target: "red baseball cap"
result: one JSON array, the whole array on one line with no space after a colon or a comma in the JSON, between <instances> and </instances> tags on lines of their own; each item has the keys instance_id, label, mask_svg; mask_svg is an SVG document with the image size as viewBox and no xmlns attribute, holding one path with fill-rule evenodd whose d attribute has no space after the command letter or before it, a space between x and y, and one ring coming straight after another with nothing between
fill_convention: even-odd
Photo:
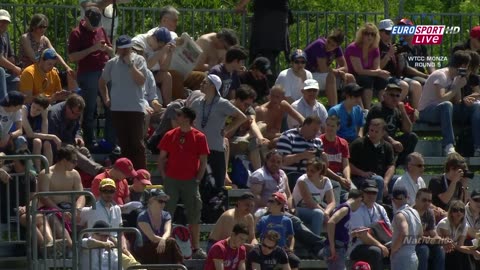
<instances>
[{"instance_id":1,"label":"red baseball cap","mask_svg":"<svg viewBox=\"0 0 480 270\"><path fill-rule=\"evenodd\" d=\"M136 177L137 176L137 172L134 170L132 162L127 158L118 158L114 164L114 167L124 174L126 178Z\"/></svg>"},{"instance_id":2,"label":"red baseball cap","mask_svg":"<svg viewBox=\"0 0 480 270\"><path fill-rule=\"evenodd\" d=\"M271 195L275 198L275 200L282 204L286 204L287 203L287 199L284 193L280 192L276 192Z\"/></svg>"},{"instance_id":3,"label":"red baseball cap","mask_svg":"<svg viewBox=\"0 0 480 270\"><path fill-rule=\"evenodd\" d=\"M371 269L370 265L366 262L362 261L360 261L356 262L352 267L352 270L371 270Z\"/></svg>"},{"instance_id":4,"label":"red baseball cap","mask_svg":"<svg viewBox=\"0 0 480 270\"><path fill-rule=\"evenodd\" d=\"M407 18L404 18L400 20L398 24L399 25L410 25L410 26L414 25L413 21L411 21L411 20Z\"/></svg>"},{"instance_id":5,"label":"red baseball cap","mask_svg":"<svg viewBox=\"0 0 480 270\"><path fill-rule=\"evenodd\" d=\"M476 26L472 28L470 32L470 36L471 38L480 39L480 26Z\"/></svg>"},{"instance_id":6,"label":"red baseball cap","mask_svg":"<svg viewBox=\"0 0 480 270\"><path fill-rule=\"evenodd\" d=\"M135 177L135 180L140 182L145 185L152 185L151 180L151 175L147 170L143 169L140 169L136 171L137 175L137 177Z\"/></svg>"}]
</instances>

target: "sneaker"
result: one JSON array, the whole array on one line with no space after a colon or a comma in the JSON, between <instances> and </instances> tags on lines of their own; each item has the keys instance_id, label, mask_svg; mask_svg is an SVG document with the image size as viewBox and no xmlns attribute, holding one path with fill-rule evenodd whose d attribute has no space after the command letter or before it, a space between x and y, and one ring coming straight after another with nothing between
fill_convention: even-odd
<instances>
[{"instance_id":1,"label":"sneaker","mask_svg":"<svg viewBox=\"0 0 480 270\"><path fill-rule=\"evenodd\" d=\"M449 145L445 146L444 150L445 156L447 156L452 153L456 152L455 148L454 148L453 144L447 144Z\"/></svg>"},{"instance_id":2,"label":"sneaker","mask_svg":"<svg viewBox=\"0 0 480 270\"><path fill-rule=\"evenodd\" d=\"M476 148L474 152L474 157L480 157L480 148Z\"/></svg>"},{"instance_id":3,"label":"sneaker","mask_svg":"<svg viewBox=\"0 0 480 270\"><path fill-rule=\"evenodd\" d=\"M198 248L200 249L195 250L192 255L192 259L205 259L207 258L207 254L205 252L202 248Z\"/></svg>"}]
</instances>

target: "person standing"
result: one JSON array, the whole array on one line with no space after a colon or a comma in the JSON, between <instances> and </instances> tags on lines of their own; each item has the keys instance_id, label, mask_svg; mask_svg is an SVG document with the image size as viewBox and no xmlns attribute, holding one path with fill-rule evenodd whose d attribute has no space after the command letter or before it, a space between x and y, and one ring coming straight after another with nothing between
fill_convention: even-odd
<instances>
[{"instance_id":1,"label":"person standing","mask_svg":"<svg viewBox=\"0 0 480 270\"><path fill-rule=\"evenodd\" d=\"M392 223L393 234L390 259L391 261L391 269L394 270L400 269L405 270L417 270L418 266L418 258L416 254L416 244L411 242L414 240L419 240L423 235L422 223L418 213L415 209L410 207L407 202L408 196L407 190L403 187L398 187L392 190L392 201L394 205L398 210L394 216Z\"/></svg>"},{"instance_id":2,"label":"person standing","mask_svg":"<svg viewBox=\"0 0 480 270\"><path fill-rule=\"evenodd\" d=\"M207 157L210 153L206 136L201 132L192 126L197 114L191 108L184 107L178 110L176 120L178 127L167 132L163 137L158 146L160 153L158 163L160 173L164 183L165 191L170 197L165 209L170 213L174 213L179 199L183 201L185 207L187 219L192 235L193 258L202 259L206 258L205 252L199 247L200 233L200 217L202 205L199 189L199 185L204 176L207 164ZM226 164L222 158L221 163Z\"/></svg>"},{"instance_id":3,"label":"person standing","mask_svg":"<svg viewBox=\"0 0 480 270\"><path fill-rule=\"evenodd\" d=\"M107 34L100 24L102 16L100 9L96 7L88 7L85 11L85 17L81 20L79 24L70 34L68 42L68 57L70 61L77 63L77 79L79 86L82 90L81 94L85 101L86 105L83 115L82 127L84 132L84 137L87 148L93 147L94 141L94 116L97 105L96 101L99 91L99 86L98 81L102 73L102 70L113 53L113 49ZM114 143L114 137L110 125L106 125L105 133L105 137L108 142ZM106 123L110 122L109 113L106 109Z\"/></svg>"},{"instance_id":4,"label":"person standing","mask_svg":"<svg viewBox=\"0 0 480 270\"><path fill-rule=\"evenodd\" d=\"M130 159L136 169L146 169L146 156L144 139L144 132L145 128L143 100L144 96L143 89L147 74L147 66L144 58L132 52L133 43L130 37L126 35L122 35L116 40L117 56L108 61L99 81L99 85L101 94L106 107L110 108L112 112L112 123L117 133L118 143L122 150L122 154ZM107 89L107 82L111 82L111 88Z\"/></svg>"}]
</instances>

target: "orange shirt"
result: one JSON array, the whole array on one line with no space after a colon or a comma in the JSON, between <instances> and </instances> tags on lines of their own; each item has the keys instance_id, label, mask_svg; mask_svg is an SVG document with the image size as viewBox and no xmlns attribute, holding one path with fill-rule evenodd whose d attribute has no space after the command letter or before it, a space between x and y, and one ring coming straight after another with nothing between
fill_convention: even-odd
<instances>
[{"instance_id":1,"label":"orange shirt","mask_svg":"<svg viewBox=\"0 0 480 270\"><path fill-rule=\"evenodd\" d=\"M54 68L49 72L45 74L41 72L37 62L36 63L25 68L22 73L20 79L19 87L19 91L27 95L30 95L34 97L43 94L47 96L53 95L53 93L61 91L62 89L60 78L58 74L58 69Z\"/></svg>"}]
</instances>

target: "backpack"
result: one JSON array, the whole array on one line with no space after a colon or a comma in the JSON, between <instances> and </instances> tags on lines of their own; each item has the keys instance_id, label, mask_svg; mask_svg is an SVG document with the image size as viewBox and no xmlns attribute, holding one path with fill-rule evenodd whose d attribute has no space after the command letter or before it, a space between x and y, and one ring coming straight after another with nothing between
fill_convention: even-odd
<instances>
[{"instance_id":1,"label":"backpack","mask_svg":"<svg viewBox=\"0 0 480 270\"><path fill-rule=\"evenodd\" d=\"M190 259L192 256L192 250L191 235L189 230L187 226L181 225L174 225L173 227L172 234L172 238L174 238L179 248L184 259Z\"/></svg>"},{"instance_id":2,"label":"backpack","mask_svg":"<svg viewBox=\"0 0 480 270\"><path fill-rule=\"evenodd\" d=\"M232 183L238 186L238 188L248 188L247 186L247 182L252 170L251 165L246 155L236 155L232 162L232 170L230 174L230 177L232 181Z\"/></svg>"}]
</instances>

